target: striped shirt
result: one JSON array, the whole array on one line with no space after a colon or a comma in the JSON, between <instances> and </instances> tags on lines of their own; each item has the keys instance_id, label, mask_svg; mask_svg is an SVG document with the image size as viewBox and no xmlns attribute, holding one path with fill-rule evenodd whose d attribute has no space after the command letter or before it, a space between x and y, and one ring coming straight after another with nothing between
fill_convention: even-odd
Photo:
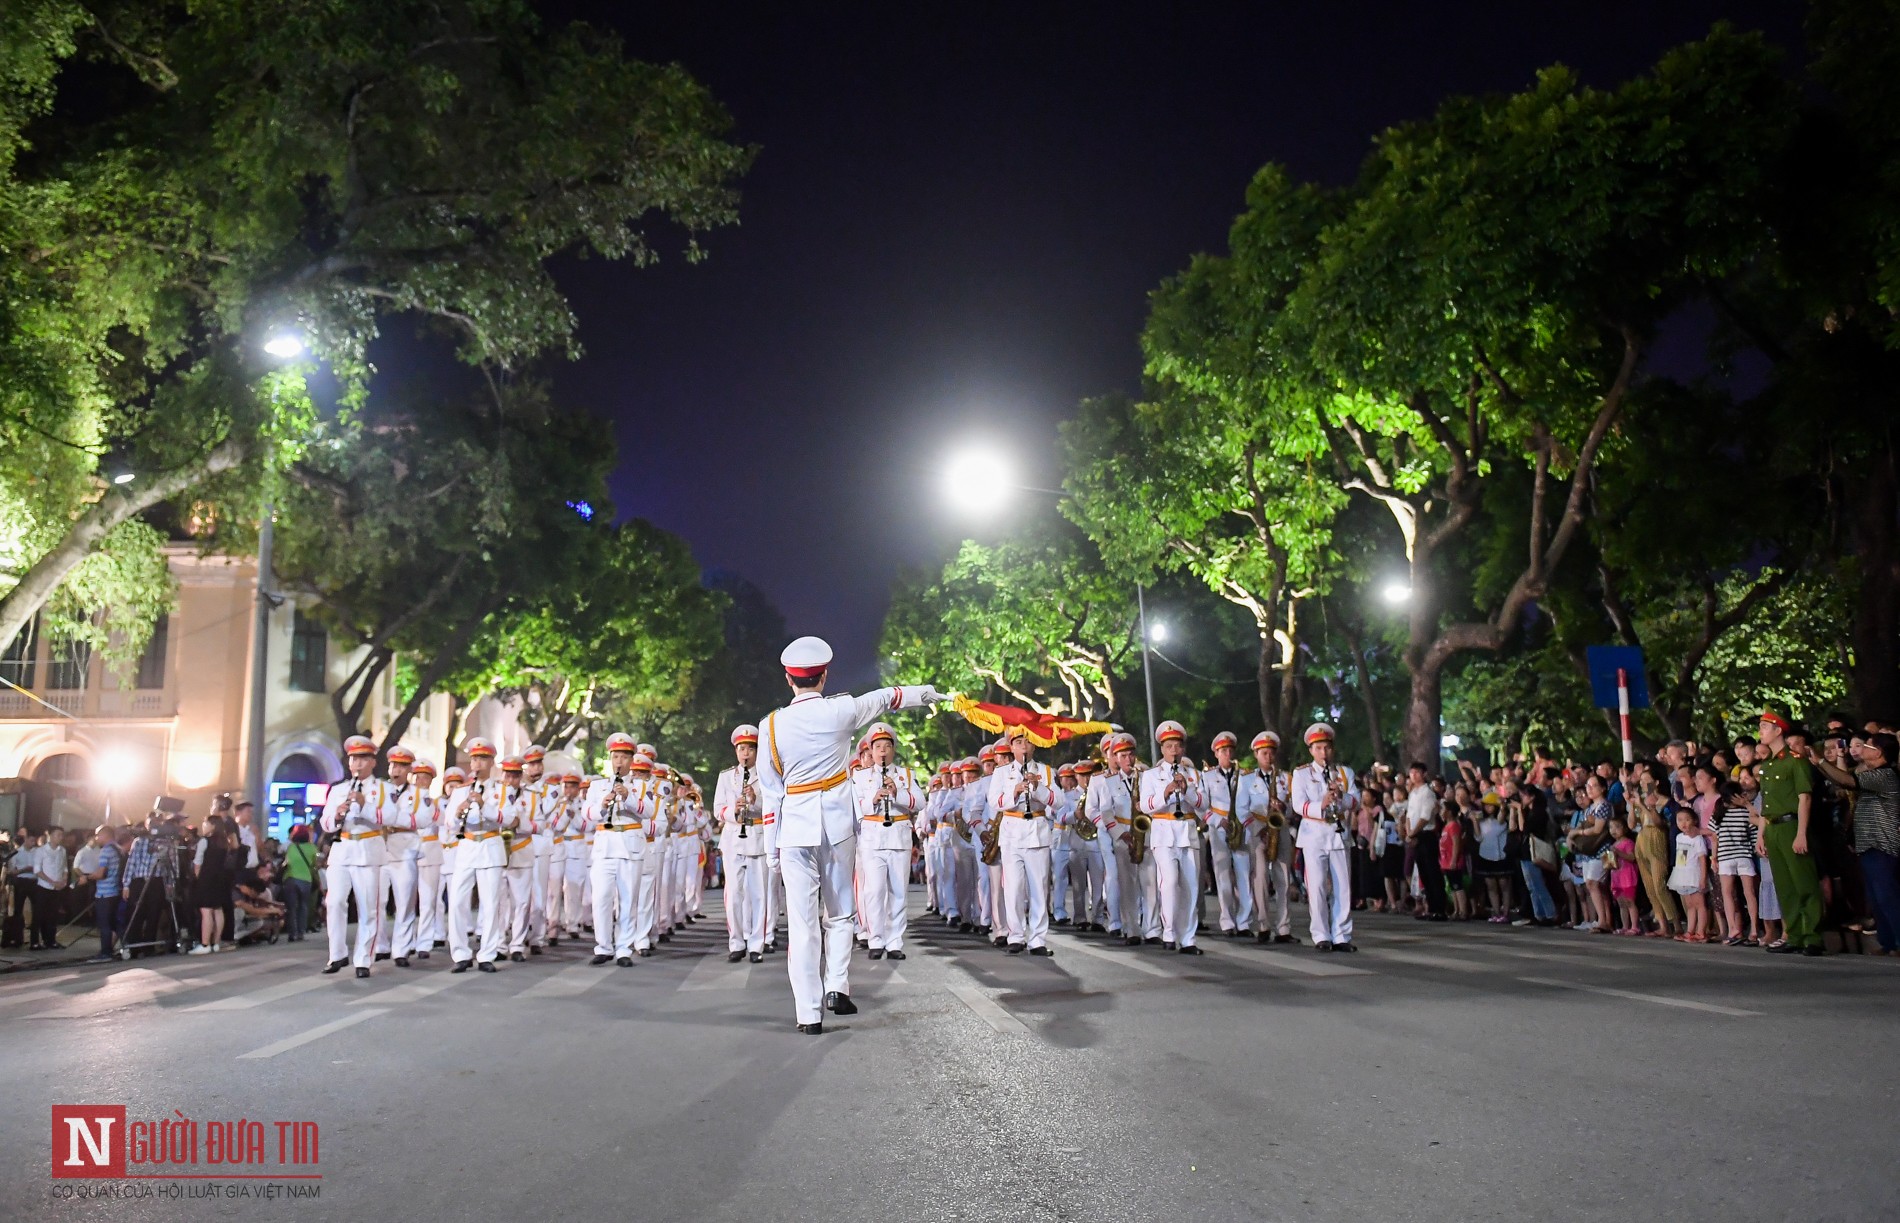
<instances>
[{"instance_id":1,"label":"striped shirt","mask_svg":"<svg viewBox=\"0 0 1900 1223\"><path fill-rule=\"evenodd\" d=\"M1750 819L1753 814L1751 807L1728 807L1722 811L1717 827L1717 861L1753 860L1754 855L1754 829Z\"/></svg>"},{"instance_id":2,"label":"striped shirt","mask_svg":"<svg viewBox=\"0 0 1900 1223\"><path fill-rule=\"evenodd\" d=\"M1882 767L1862 769L1855 774L1855 785L1859 792L1853 810L1853 832L1854 848L1857 853L1875 850L1900 856L1900 774L1891 764Z\"/></svg>"}]
</instances>

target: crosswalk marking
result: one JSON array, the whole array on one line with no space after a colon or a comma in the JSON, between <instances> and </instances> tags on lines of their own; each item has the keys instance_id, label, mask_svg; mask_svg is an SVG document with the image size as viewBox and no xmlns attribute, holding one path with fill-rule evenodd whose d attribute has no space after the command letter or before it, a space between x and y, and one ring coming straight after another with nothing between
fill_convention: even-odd
<instances>
[{"instance_id":1,"label":"crosswalk marking","mask_svg":"<svg viewBox=\"0 0 1900 1223\"><path fill-rule=\"evenodd\" d=\"M740 990L747 987L753 966L748 959L734 964L719 958L708 956L702 958L680 983L677 988L681 991Z\"/></svg>"},{"instance_id":2,"label":"crosswalk marking","mask_svg":"<svg viewBox=\"0 0 1900 1223\"><path fill-rule=\"evenodd\" d=\"M239 1060L268 1059L360 1023L387 1013L387 1008L365 1008L340 1018L289 1036L239 1055Z\"/></svg>"},{"instance_id":3,"label":"crosswalk marking","mask_svg":"<svg viewBox=\"0 0 1900 1223\"><path fill-rule=\"evenodd\" d=\"M1116 954L1080 941L1063 943L1058 954L1075 951L1104 961L1126 967L1148 975L1168 979L1179 979L1177 975L1148 962L1137 954Z\"/></svg>"},{"instance_id":4,"label":"crosswalk marking","mask_svg":"<svg viewBox=\"0 0 1900 1223\"><path fill-rule=\"evenodd\" d=\"M84 1018L127 1007L155 1001L159 996L192 991L235 979L256 977L295 966L295 961L286 960L262 965L254 961L200 974L175 976L143 968L131 968L110 974L98 989L75 995L63 996L60 1005L26 1017L30 1019L57 1018Z\"/></svg>"},{"instance_id":5,"label":"crosswalk marking","mask_svg":"<svg viewBox=\"0 0 1900 1223\"><path fill-rule=\"evenodd\" d=\"M578 996L605 980L619 969L612 965L593 966L587 963L564 968L514 996L518 998L558 998Z\"/></svg>"},{"instance_id":6,"label":"crosswalk marking","mask_svg":"<svg viewBox=\"0 0 1900 1223\"><path fill-rule=\"evenodd\" d=\"M1355 975L1372 975L1372 970L1353 967L1331 958L1317 959L1302 953L1276 952L1248 953L1217 945L1202 948L1220 958L1268 971L1286 971L1314 977L1333 977Z\"/></svg>"},{"instance_id":7,"label":"crosswalk marking","mask_svg":"<svg viewBox=\"0 0 1900 1223\"><path fill-rule=\"evenodd\" d=\"M183 1009L190 1012L209 1011L233 1011L251 1008L329 986L334 983L318 974L301 978L227 997L214 1000Z\"/></svg>"},{"instance_id":8,"label":"crosswalk marking","mask_svg":"<svg viewBox=\"0 0 1900 1223\"><path fill-rule=\"evenodd\" d=\"M1490 973L1499 971L1496 967L1476 961L1427 953L1395 949L1382 949L1375 954L1381 959L1471 973Z\"/></svg>"},{"instance_id":9,"label":"crosswalk marking","mask_svg":"<svg viewBox=\"0 0 1900 1223\"><path fill-rule=\"evenodd\" d=\"M1596 960L1580 955L1532 951L1509 948L1488 948L1495 954L1518 958L1556 963L1574 967L1588 967L1593 970L1626 971L1627 965Z\"/></svg>"},{"instance_id":10,"label":"crosswalk marking","mask_svg":"<svg viewBox=\"0 0 1900 1223\"><path fill-rule=\"evenodd\" d=\"M1518 977L1520 981L1557 988L1570 989L1667 1006L1739 1017L1759 1017L1762 1012L1666 996L1538 977Z\"/></svg>"},{"instance_id":11,"label":"crosswalk marking","mask_svg":"<svg viewBox=\"0 0 1900 1223\"><path fill-rule=\"evenodd\" d=\"M378 1003L397 1004L413 1002L442 991L458 982L458 977L445 970L428 977L397 985L352 1001L349 1005L358 1006Z\"/></svg>"},{"instance_id":12,"label":"crosswalk marking","mask_svg":"<svg viewBox=\"0 0 1900 1223\"><path fill-rule=\"evenodd\" d=\"M38 972L27 975L26 979L0 986L0 997L22 991L37 992L48 986L77 978L80 974L76 972L53 974Z\"/></svg>"},{"instance_id":13,"label":"crosswalk marking","mask_svg":"<svg viewBox=\"0 0 1900 1223\"><path fill-rule=\"evenodd\" d=\"M52 989L36 989L0 998L0 1007L15 1005L22 1003L64 997L59 991Z\"/></svg>"},{"instance_id":14,"label":"crosswalk marking","mask_svg":"<svg viewBox=\"0 0 1900 1223\"><path fill-rule=\"evenodd\" d=\"M999 1004L974 986L964 985L949 985L945 987L997 1033L1034 1038L1031 1030Z\"/></svg>"}]
</instances>

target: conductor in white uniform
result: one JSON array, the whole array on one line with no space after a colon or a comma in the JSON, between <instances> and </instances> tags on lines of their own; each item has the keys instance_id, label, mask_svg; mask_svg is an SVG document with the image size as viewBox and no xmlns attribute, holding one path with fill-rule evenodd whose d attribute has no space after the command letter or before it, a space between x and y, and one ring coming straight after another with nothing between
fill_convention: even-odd
<instances>
[{"instance_id":1,"label":"conductor in white uniform","mask_svg":"<svg viewBox=\"0 0 1900 1223\"><path fill-rule=\"evenodd\" d=\"M776 851L784 881L788 927L787 962L799 1032L821 1034L824 1006L841 1015L858 1011L849 996L848 972L853 943L857 813L847 770L857 731L886 713L946 699L928 685L885 688L860 696L822 694L833 650L819 637L802 637L792 642L780 656L794 699L761 721L760 777L766 810L777 817Z\"/></svg>"}]
</instances>

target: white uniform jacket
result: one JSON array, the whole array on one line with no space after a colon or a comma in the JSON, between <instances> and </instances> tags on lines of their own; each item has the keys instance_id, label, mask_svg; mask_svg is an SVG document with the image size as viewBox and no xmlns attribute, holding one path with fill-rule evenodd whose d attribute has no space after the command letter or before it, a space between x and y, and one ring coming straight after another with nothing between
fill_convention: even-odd
<instances>
[{"instance_id":1,"label":"white uniform jacket","mask_svg":"<svg viewBox=\"0 0 1900 1223\"><path fill-rule=\"evenodd\" d=\"M857 817L848 772L857 730L891 711L919 707L936 694L929 685L883 688L863 695L802 693L761 720L760 771L766 809L778 816L778 846L811 847L827 841L837 846L856 834Z\"/></svg>"},{"instance_id":2,"label":"white uniform jacket","mask_svg":"<svg viewBox=\"0 0 1900 1223\"><path fill-rule=\"evenodd\" d=\"M741 767L735 765L724 770L716 780L713 813L720 825L719 839L722 856L760 856L768 854L776 819L763 813L759 800L762 792L757 768L746 770L743 779ZM741 806L740 797L748 783L754 790L754 799L749 806ZM738 835L743 820L746 836Z\"/></svg>"},{"instance_id":3,"label":"white uniform jacket","mask_svg":"<svg viewBox=\"0 0 1900 1223\"><path fill-rule=\"evenodd\" d=\"M394 813L393 788L388 782L375 778L353 779L331 786L326 796L319 827L326 833L341 833L329 851L328 864L332 866L381 866L385 862L383 835L388 820ZM360 792L363 800L360 806L352 805L352 796Z\"/></svg>"},{"instance_id":4,"label":"white uniform jacket","mask_svg":"<svg viewBox=\"0 0 1900 1223\"><path fill-rule=\"evenodd\" d=\"M859 770L853 775L852 788L859 820L859 834L863 848L874 850L909 850L912 841L913 819L923 803L923 794L909 768L899 765L888 766L888 775L894 785L895 793L888 803L889 823L885 821L885 807L878 799L882 778L879 767L874 765Z\"/></svg>"},{"instance_id":5,"label":"white uniform jacket","mask_svg":"<svg viewBox=\"0 0 1900 1223\"><path fill-rule=\"evenodd\" d=\"M1328 791L1324 773L1318 764L1310 762L1292 773L1289 809L1299 817L1298 845L1303 851L1316 852L1345 849L1348 845L1336 824L1324 817ZM1334 775L1343 782L1345 790L1338 803L1339 819L1348 826L1357 804L1354 773L1344 766L1334 766Z\"/></svg>"},{"instance_id":6,"label":"white uniform jacket","mask_svg":"<svg viewBox=\"0 0 1900 1223\"><path fill-rule=\"evenodd\" d=\"M1207 811L1207 799L1201 776L1190 764L1173 765L1161 763L1148 769L1142 776L1140 787L1140 808L1154 819L1147 843L1154 848L1188 848L1194 845L1195 817ZM1175 796L1164 793L1178 772L1179 776L1187 783L1185 791Z\"/></svg>"},{"instance_id":7,"label":"white uniform jacket","mask_svg":"<svg viewBox=\"0 0 1900 1223\"><path fill-rule=\"evenodd\" d=\"M501 836L505 817L502 780L491 778L482 782L472 782L460 788L447 799L448 819L460 833L457 844L456 865L457 870L505 866L506 852Z\"/></svg>"},{"instance_id":8,"label":"white uniform jacket","mask_svg":"<svg viewBox=\"0 0 1900 1223\"><path fill-rule=\"evenodd\" d=\"M1020 766L1013 760L997 767L990 777L986 798L987 813L990 818L1004 820L1003 835L1014 845L1021 848L1050 848L1054 841L1054 820L1051 808L1055 800L1054 775L1049 766L1033 761ZM1029 789L1019 797L1016 789L1027 778Z\"/></svg>"},{"instance_id":9,"label":"white uniform jacket","mask_svg":"<svg viewBox=\"0 0 1900 1223\"><path fill-rule=\"evenodd\" d=\"M1096 823L1101 835L1116 841L1126 842L1131 832L1130 822L1134 811L1135 792L1130 786L1136 785L1131 774L1109 772L1090 778L1085 816Z\"/></svg>"}]
</instances>

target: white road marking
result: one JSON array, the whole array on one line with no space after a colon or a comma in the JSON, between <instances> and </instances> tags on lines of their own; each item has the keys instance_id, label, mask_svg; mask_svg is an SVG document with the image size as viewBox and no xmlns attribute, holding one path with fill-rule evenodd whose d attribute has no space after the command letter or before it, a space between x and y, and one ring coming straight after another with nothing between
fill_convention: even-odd
<instances>
[{"instance_id":1,"label":"white road marking","mask_svg":"<svg viewBox=\"0 0 1900 1223\"><path fill-rule=\"evenodd\" d=\"M333 982L318 974L215 1000L183 1009L190 1012L244 1010L332 985Z\"/></svg>"},{"instance_id":2,"label":"white road marking","mask_svg":"<svg viewBox=\"0 0 1900 1223\"><path fill-rule=\"evenodd\" d=\"M447 971L441 971L432 976L394 986L352 1001L349 1005L356 1006L378 1003L393 1005L414 1002L443 990L457 983L459 978Z\"/></svg>"},{"instance_id":3,"label":"white road marking","mask_svg":"<svg viewBox=\"0 0 1900 1223\"><path fill-rule=\"evenodd\" d=\"M59 991L51 989L39 989L0 998L0 1007L15 1005L20 1003L65 997Z\"/></svg>"},{"instance_id":4,"label":"white road marking","mask_svg":"<svg viewBox=\"0 0 1900 1223\"><path fill-rule=\"evenodd\" d=\"M1562 954L1551 952L1541 952L1502 948L1488 948L1496 954L1518 958L1556 963L1572 967L1585 967L1610 971L1627 971L1627 965L1596 960L1577 954Z\"/></svg>"},{"instance_id":5,"label":"white road marking","mask_svg":"<svg viewBox=\"0 0 1900 1223\"><path fill-rule=\"evenodd\" d=\"M517 994L516 998L556 998L577 996L605 980L613 973L621 970L613 964L598 966L583 964L565 968Z\"/></svg>"},{"instance_id":6,"label":"white road marking","mask_svg":"<svg viewBox=\"0 0 1900 1223\"><path fill-rule=\"evenodd\" d=\"M947 985L947 989L997 1033L1007 1035L1017 1035L1033 1039L1034 1035L1029 1028L994 1000L973 986L963 985Z\"/></svg>"},{"instance_id":7,"label":"white road marking","mask_svg":"<svg viewBox=\"0 0 1900 1223\"><path fill-rule=\"evenodd\" d=\"M270 964L244 964L191 976L174 976L142 968L132 968L111 974L97 990L65 996L61 1005L25 1018L82 1018L153 1001L160 995L191 991L239 978L254 979L263 974L294 966L293 960Z\"/></svg>"},{"instance_id":8,"label":"white road marking","mask_svg":"<svg viewBox=\"0 0 1900 1223\"><path fill-rule=\"evenodd\" d=\"M1518 977L1520 981L1558 988L1572 989L1632 1000L1643 1001L1661 1005L1738 1017L1759 1017L1762 1012L1666 996L1537 977Z\"/></svg>"},{"instance_id":9,"label":"white road marking","mask_svg":"<svg viewBox=\"0 0 1900 1223\"><path fill-rule=\"evenodd\" d=\"M1130 954L1116 954L1080 941L1062 943L1060 953L1077 952L1114 964L1133 969L1149 975L1166 979L1179 979L1176 975L1144 960L1131 947Z\"/></svg>"},{"instance_id":10,"label":"white road marking","mask_svg":"<svg viewBox=\"0 0 1900 1223\"><path fill-rule=\"evenodd\" d=\"M80 974L76 972L56 974L48 974L41 972L23 974L27 979L0 985L0 997L22 991L37 992L53 984L77 978Z\"/></svg>"},{"instance_id":11,"label":"white road marking","mask_svg":"<svg viewBox=\"0 0 1900 1223\"><path fill-rule=\"evenodd\" d=\"M386 1008L368 1008L293 1035L239 1055L239 1060L267 1059L317 1040L347 1028L387 1013Z\"/></svg>"},{"instance_id":12,"label":"white road marking","mask_svg":"<svg viewBox=\"0 0 1900 1223\"><path fill-rule=\"evenodd\" d=\"M733 963L709 956L701 959L676 988L681 991L740 990L747 987L753 966L748 960Z\"/></svg>"},{"instance_id":13,"label":"white road marking","mask_svg":"<svg viewBox=\"0 0 1900 1223\"><path fill-rule=\"evenodd\" d=\"M1460 972L1477 973L1494 973L1501 970L1496 966L1483 964L1477 961L1427 953L1393 949L1377 951L1378 958L1430 967L1438 967Z\"/></svg>"},{"instance_id":14,"label":"white road marking","mask_svg":"<svg viewBox=\"0 0 1900 1223\"><path fill-rule=\"evenodd\" d=\"M1372 975L1372 970L1349 966L1332 957L1313 958L1320 953L1292 952L1247 953L1214 944L1203 948L1209 953L1232 962L1241 963L1266 971L1288 971L1308 976L1331 977L1354 975Z\"/></svg>"}]
</instances>

